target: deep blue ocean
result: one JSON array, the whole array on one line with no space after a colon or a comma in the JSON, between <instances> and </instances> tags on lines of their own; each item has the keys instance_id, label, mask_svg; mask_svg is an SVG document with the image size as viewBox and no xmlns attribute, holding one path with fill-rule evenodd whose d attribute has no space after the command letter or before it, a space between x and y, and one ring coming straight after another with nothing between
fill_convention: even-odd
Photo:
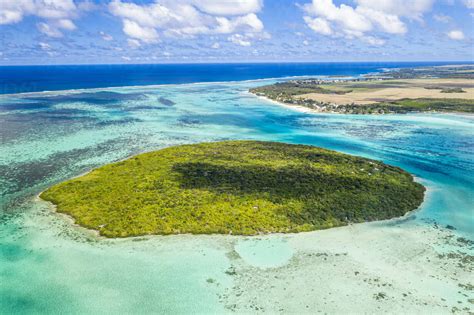
<instances>
[{"instance_id":1,"label":"deep blue ocean","mask_svg":"<svg viewBox=\"0 0 474 315\"><path fill-rule=\"evenodd\" d=\"M448 62L362 62L346 63L255 63L211 64L161 64L129 65L63 65L41 66L0 66L0 94L77 89L110 87L192 83L203 82L236 81L311 75L341 76L353 76L392 68L452 64Z\"/></svg>"}]
</instances>

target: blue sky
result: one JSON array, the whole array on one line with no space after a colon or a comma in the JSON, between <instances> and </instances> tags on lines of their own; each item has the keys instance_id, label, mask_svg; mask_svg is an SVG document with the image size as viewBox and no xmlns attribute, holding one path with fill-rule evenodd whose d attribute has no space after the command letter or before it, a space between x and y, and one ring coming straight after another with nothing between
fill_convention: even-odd
<instances>
[{"instance_id":1,"label":"blue sky","mask_svg":"<svg viewBox=\"0 0 474 315\"><path fill-rule=\"evenodd\" d=\"M192 62L332 61L474 61L474 0L238 0L164 0L148 1L114 0L106 1L78 0L2 0L0 6L0 65L27 64L149 63Z\"/></svg>"}]
</instances>

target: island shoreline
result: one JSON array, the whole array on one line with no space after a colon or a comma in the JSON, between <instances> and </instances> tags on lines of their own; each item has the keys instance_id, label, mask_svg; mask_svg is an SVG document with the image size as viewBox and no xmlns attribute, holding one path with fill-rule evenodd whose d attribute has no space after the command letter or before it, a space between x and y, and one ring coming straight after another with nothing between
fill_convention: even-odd
<instances>
[{"instance_id":1,"label":"island shoreline","mask_svg":"<svg viewBox=\"0 0 474 315\"><path fill-rule=\"evenodd\" d=\"M428 200L433 190L433 188L422 183L423 179L405 171L407 173L411 175L414 181L424 187L423 198L421 203L417 208L404 213L402 216L386 219L362 222L353 222L346 224L332 227L316 229L307 231L291 232L271 232L265 233L261 232L254 234L235 234L231 233L227 234L221 233L171 233L167 234L163 233L149 233L137 235L112 237L102 235L99 230L80 225L74 216L68 213L57 211L57 205L50 201L42 199L41 196L44 192L53 187L51 186L43 190L35 195L35 202L40 202L45 204L50 211L71 225L85 233L91 233L96 237L102 239L124 239L142 237L191 235L195 236L204 235L208 236L212 235L216 235L236 237L259 237L267 235L295 235L303 233L310 233L332 229L349 227L354 225L367 224L394 224L406 222L411 220L411 217L415 218L417 212L421 211L423 207ZM138 153L105 165L119 163L131 159L135 156L141 155L147 153L157 151L155 150L139 153ZM78 175L65 180L66 181L82 177L104 166L103 164ZM399 167L388 164L386 165L398 168ZM167 149L166 147L157 150ZM58 183L65 182L63 181L59 181Z\"/></svg>"}]
</instances>

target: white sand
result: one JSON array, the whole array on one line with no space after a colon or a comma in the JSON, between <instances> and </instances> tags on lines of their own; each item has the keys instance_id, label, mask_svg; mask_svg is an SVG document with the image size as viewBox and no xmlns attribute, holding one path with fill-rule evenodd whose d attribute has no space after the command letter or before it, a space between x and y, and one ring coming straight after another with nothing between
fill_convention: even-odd
<instances>
[{"instance_id":1,"label":"white sand","mask_svg":"<svg viewBox=\"0 0 474 315\"><path fill-rule=\"evenodd\" d=\"M472 291L466 290L458 285L473 282L472 263L459 268L460 259L440 257L441 249L453 251L466 251L470 249L456 240L449 230L412 222L390 226L386 223L359 224L346 227L281 237L295 254L283 267L272 268L258 267L235 255L233 262L236 274L234 288L227 293L225 302L227 306L239 313L262 311L268 313L289 313L294 314L322 312L332 314L366 314L385 313L402 314L413 313L434 314L447 313L459 309L463 313L474 310ZM277 251L282 249L276 245Z\"/></svg>"}]
</instances>

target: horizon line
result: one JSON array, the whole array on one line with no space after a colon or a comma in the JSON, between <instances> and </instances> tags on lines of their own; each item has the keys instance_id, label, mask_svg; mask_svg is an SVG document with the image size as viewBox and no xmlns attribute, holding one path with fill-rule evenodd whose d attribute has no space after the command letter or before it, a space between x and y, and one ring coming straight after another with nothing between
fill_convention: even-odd
<instances>
[{"instance_id":1,"label":"horizon line","mask_svg":"<svg viewBox=\"0 0 474 315\"><path fill-rule=\"evenodd\" d=\"M237 64L326 64L349 63L399 63L397 64L406 63L443 63L460 65L465 64L469 65L474 64L474 60L465 61L445 60L422 61L418 60L390 61L380 61L368 60L366 61L239 61L217 62L210 62L206 61L200 62L168 62L146 63L80 63L76 64L72 63L56 64L0 64L0 67L17 67L40 66L118 66L159 65L214 65Z\"/></svg>"}]
</instances>

